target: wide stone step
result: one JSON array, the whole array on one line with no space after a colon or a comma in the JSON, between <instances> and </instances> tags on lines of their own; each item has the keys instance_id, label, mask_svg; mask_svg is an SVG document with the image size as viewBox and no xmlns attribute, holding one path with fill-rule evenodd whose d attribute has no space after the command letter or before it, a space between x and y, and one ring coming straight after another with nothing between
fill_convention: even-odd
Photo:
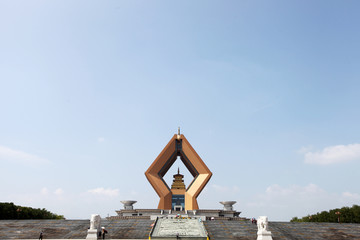
<instances>
[{"instance_id":1,"label":"wide stone step","mask_svg":"<svg viewBox=\"0 0 360 240\"><path fill-rule=\"evenodd\" d=\"M0 220L0 239L38 239L40 231L44 231L44 239L85 239L87 234L87 230L90 225L89 220ZM353 239L360 239L360 224L332 223L301 223L279 222L269 222L269 229L272 233L273 239L276 240L282 239L297 240L314 239L312 240ZM250 239L255 240L257 235L257 226L249 221L238 221L217 220L213 221L203 221L204 225L211 239L240 239L245 240ZM109 232L107 239L148 239L151 228L154 221L147 219L121 219L119 220L102 220L101 226L106 227Z\"/></svg>"},{"instance_id":2,"label":"wide stone step","mask_svg":"<svg viewBox=\"0 0 360 240\"><path fill-rule=\"evenodd\" d=\"M271 231L274 240L282 239L297 240L311 239L315 240L334 239L360 239L360 224L349 224L327 223L301 223L279 222L269 222L269 231ZM250 239L256 239L257 235L257 225L253 224L249 221L228 221L217 220L213 221L206 221L204 224L208 232L211 239L241 239L245 240Z\"/></svg>"},{"instance_id":3,"label":"wide stone step","mask_svg":"<svg viewBox=\"0 0 360 240\"><path fill-rule=\"evenodd\" d=\"M87 235L87 231L90 225L90 220L0 220L0 239L38 239L40 231L43 231L44 239L85 239ZM101 226L104 226L108 231L107 238L118 239L127 239L125 238L134 239L147 239L151 229L151 225L154 221L147 219L131 219L127 220L122 219L120 220L102 220Z\"/></svg>"}]
</instances>

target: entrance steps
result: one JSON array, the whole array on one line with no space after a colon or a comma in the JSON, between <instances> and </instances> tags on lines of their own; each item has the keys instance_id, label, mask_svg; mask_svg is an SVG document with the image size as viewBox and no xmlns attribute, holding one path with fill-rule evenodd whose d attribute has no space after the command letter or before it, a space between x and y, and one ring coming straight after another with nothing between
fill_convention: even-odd
<instances>
[{"instance_id":1,"label":"entrance steps","mask_svg":"<svg viewBox=\"0 0 360 240\"><path fill-rule=\"evenodd\" d=\"M0 220L0 239L38 239L40 231L44 231L44 240L55 239L85 239L87 235L87 230L90 225L90 220ZM272 232L273 240L301 240L310 239L314 240L351 239L360 239L360 224L340 223L302 223L280 222L269 222L269 230ZM220 239L255 240L257 235L257 225L247 221L215 220L213 221L203 221L204 226L211 239ZM149 219L119 219L117 220L103 220L101 225L108 229L109 233L106 235L106 239L148 239L151 227L154 222Z\"/></svg>"}]
</instances>

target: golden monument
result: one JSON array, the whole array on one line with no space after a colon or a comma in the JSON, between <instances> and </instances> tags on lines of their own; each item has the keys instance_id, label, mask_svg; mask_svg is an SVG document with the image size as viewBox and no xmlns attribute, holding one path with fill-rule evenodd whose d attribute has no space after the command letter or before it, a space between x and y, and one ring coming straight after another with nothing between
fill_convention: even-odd
<instances>
[{"instance_id":1,"label":"golden monument","mask_svg":"<svg viewBox=\"0 0 360 240\"><path fill-rule=\"evenodd\" d=\"M169 142L154 161L145 173L148 180L160 198L158 209L171 210L169 209L177 210L178 207L185 210L195 210L199 209L197 201L197 198L212 176L211 172L187 140L184 135L180 134L180 129L177 134L174 135ZM186 190L182 178L184 177L179 173L173 176L175 177L171 190L166 183L163 178L167 172L175 162L178 156L194 178Z\"/></svg>"}]
</instances>

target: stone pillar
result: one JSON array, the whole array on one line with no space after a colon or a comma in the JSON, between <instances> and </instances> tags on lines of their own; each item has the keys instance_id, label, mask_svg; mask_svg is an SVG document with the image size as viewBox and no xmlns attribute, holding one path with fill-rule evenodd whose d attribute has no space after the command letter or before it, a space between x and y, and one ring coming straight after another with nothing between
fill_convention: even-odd
<instances>
[{"instance_id":1,"label":"stone pillar","mask_svg":"<svg viewBox=\"0 0 360 240\"><path fill-rule=\"evenodd\" d=\"M120 202L124 204L124 209L127 210L133 210L133 204L134 204L138 201L129 200L125 200Z\"/></svg>"},{"instance_id":2,"label":"stone pillar","mask_svg":"<svg viewBox=\"0 0 360 240\"><path fill-rule=\"evenodd\" d=\"M224 205L224 206L223 210L226 211L233 211L233 205L237 202L235 201L221 201L223 202L219 202Z\"/></svg>"},{"instance_id":3,"label":"stone pillar","mask_svg":"<svg viewBox=\"0 0 360 240\"><path fill-rule=\"evenodd\" d=\"M86 239L93 240L97 240L98 238L98 233L100 230L101 218L99 214L92 214L91 216L90 223L90 227L87 234Z\"/></svg>"},{"instance_id":4,"label":"stone pillar","mask_svg":"<svg viewBox=\"0 0 360 240\"><path fill-rule=\"evenodd\" d=\"M267 216L260 216L257 220L258 231L257 234L257 240L273 240L272 237L272 235L270 231L268 231L268 220Z\"/></svg>"}]
</instances>

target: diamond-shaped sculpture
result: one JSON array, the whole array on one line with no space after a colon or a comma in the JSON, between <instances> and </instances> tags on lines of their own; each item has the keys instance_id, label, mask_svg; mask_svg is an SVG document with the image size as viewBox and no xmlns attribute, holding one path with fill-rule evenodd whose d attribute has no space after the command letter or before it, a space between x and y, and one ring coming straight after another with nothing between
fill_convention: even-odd
<instances>
[{"instance_id":1,"label":"diamond-shaped sculpture","mask_svg":"<svg viewBox=\"0 0 360 240\"><path fill-rule=\"evenodd\" d=\"M197 198L212 176L211 172L187 140L183 134L175 134L148 169L145 173L148 180L160 198L158 209L172 209L172 200L173 194L177 194L176 190L170 189L163 178L179 156L182 161L194 178L184 193L184 199L185 210L194 210L199 209L197 201Z\"/></svg>"}]
</instances>

